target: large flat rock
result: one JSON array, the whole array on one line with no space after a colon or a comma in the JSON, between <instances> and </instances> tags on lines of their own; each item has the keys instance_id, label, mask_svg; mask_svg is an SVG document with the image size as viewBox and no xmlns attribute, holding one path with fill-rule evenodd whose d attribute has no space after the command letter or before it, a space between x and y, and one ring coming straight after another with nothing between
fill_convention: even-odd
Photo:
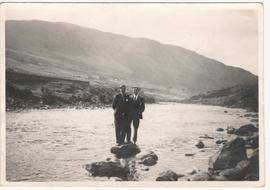
<instances>
[{"instance_id":1,"label":"large flat rock","mask_svg":"<svg viewBox=\"0 0 270 190\"><path fill-rule=\"evenodd\" d=\"M91 164L87 164L84 168L94 176L98 176L103 177L105 176L110 177L114 177L125 178L129 173L129 168L123 166L119 163L114 162L110 161L108 162L103 161L99 162L95 162Z\"/></svg>"},{"instance_id":2,"label":"large flat rock","mask_svg":"<svg viewBox=\"0 0 270 190\"><path fill-rule=\"evenodd\" d=\"M127 158L135 155L141 152L140 148L135 144L131 143L127 143L129 144L124 144L120 146L115 146L111 148L111 153L115 154L118 158Z\"/></svg>"}]
</instances>

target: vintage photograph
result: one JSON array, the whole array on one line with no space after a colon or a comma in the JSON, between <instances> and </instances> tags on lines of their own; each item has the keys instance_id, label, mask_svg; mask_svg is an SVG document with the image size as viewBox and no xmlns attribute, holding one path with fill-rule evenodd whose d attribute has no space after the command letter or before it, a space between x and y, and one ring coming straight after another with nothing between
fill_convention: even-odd
<instances>
[{"instance_id":1,"label":"vintage photograph","mask_svg":"<svg viewBox=\"0 0 270 190\"><path fill-rule=\"evenodd\" d=\"M151 182L154 186L167 182L179 184L186 183L201 182L202 186L207 183L219 182L225 186L227 182L235 182L242 181L262 184L264 179L264 166L263 121L262 84L263 64L262 59L263 5L259 3L140 3L3 3L1 6L2 26L5 41L2 50L5 63L1 71L2 83L5 87L4 98L5 122L1 131L2 135L1 146L5 151L1 156L1 166L2 183L27 182L86 182L90 185L95 182L105 182L124 185L124 182L133 182L135 186L143 182Z\"/></svg>"}]
</instances>

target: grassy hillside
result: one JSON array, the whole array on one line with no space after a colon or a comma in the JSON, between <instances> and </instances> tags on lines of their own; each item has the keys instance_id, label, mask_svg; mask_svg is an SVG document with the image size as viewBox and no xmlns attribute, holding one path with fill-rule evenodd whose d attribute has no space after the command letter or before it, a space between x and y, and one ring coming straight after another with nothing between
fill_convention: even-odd
<instances>
[{"instance_id":1,"label":"grassy hillside","mask_svg":"<svg viewBox=\"0 0 270 190\"><path fill-rule=\"evenodd\" d=\"M213 91L207 91L209 92L199 94L188 99L186 99L180 102L187 103L202 104L223 106L233 108L242 108L247 109L251 111L258 111L258 85L238 85L240 86L236 86Z\"/></svg>"},{"instance_id":2,"label":"grassy hillside","mask_svg":"<svg viewBox=\"0 0 270 190\"><path fill-rule=\"evenodd\" d=\"M86 80L102 82L106 84L117 85L124 83L130 85L140 86L144 88L154 89L161 92L183 98L200 92L228 87L236 85L251 85L257 83L257 76L239 68L227 66L222 63L181 47L159 43L159 42L143 38L132 38L125 36L104 32L67 23L32 20L33 21L6 21L6 67L17 72L26 73L37 75L72 79L79 80Z\"/></svg>"}]
</instances>

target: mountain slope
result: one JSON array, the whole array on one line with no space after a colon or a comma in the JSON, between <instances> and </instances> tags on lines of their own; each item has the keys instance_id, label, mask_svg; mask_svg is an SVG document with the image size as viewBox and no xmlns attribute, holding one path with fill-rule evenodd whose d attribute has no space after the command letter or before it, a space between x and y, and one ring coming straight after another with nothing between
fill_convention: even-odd
<instances>
[{"instance_id":1,"label":"mountain slope","mask_svg":"<svg viewBox=\"0 0 270 190\"><path fill-rule=\"evenodd\" d=\"M108 83L126 83L129 85L138 85L144 87L161 90L180 95L186 94L190 94L242 84L253 84L257 83L257 77L243 69L227 66L222 63L208 58L186 49L175 46L162 44L152 40L141 38L131 38L121 35L103 32L97 30L66 23L56 22L47 22L34 20L32 21L6 21L6 42L7 68L17 71L48 76L54 76L66 78L89 80L101 80Z\"/></svg>"},{"instance_id":2,"label":"mountain slope","mask_svg":"<svg viewBox=\"0 0 270 190\"><path fill-rule=\"evenodd\" d=\"M242 108L257 112L258 110L258 85L239 85L231 87L217 90L211 91L210 91L193 96L188 99L183 100L180 102L185 103L201 104L210 105L215 105L228 107L233 108Z\"/></svg>"}]
</instances>

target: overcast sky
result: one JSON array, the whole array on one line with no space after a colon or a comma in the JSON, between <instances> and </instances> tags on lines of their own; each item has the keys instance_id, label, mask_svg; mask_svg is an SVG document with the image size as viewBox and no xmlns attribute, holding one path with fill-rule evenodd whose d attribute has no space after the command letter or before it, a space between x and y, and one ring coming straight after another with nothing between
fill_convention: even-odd
<instances>
[{"instance_id":1,"label":"overcast sky","mask_svg":"<svg viewBox=\"0 0 270 190\"><path fill-rule=\"evenodd\" d=\"M49 21L58 21L67 22L101 30L101 31L127 35L133 37L143 37L153 39L163 43L177 45L197 52L208 57L215 59L229 65L243 68L257 75L258 73L258 11L257 6L250 5L246 7L241 7L236 4L224 6L220 4L216 4L210 7L208 4L161 4L132 4L127 4L30 4L12 4L6 5L5 17L9 20L28 20L35 19Z\"/></svg>"}]
</instances>

